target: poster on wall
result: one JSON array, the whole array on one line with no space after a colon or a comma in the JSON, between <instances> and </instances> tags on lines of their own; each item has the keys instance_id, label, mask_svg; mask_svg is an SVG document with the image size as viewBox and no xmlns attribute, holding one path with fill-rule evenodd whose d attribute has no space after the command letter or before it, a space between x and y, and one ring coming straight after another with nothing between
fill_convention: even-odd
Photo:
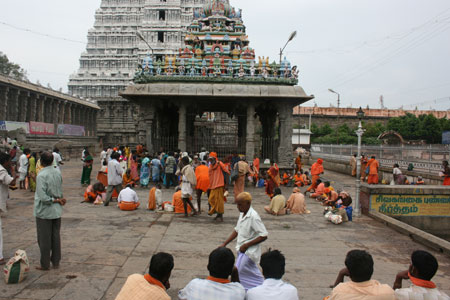
<instances>
[{"instance_id":1,"label":"poster on wall","mask_svg":"<svg viewBox=\"0 0 450 300\"><path fill-rule=\"evenodd\" d=\"M13 131L21 128L24 129L27 134L31 133L30 132L29 129L29 125L28 123L20 122L9 121L5 121L6 130L9 131Z\"/></svg>"},{"instance_id":2,"label":"poster on wall","mask_svg":"<svg viewBox=\"0 0 450 300\"><path fill-rule=\"evenodd\" d=\"M55 135L55 128L54 124L45 123L37 122L29 122L30 126L30 133L36 135Z\"/></svg>"},{"instance_id":3,"label":"poster on wall","mask_svg":"<svg viewBox=\"0 0 450 300\"><path fill-rule=\"evenodd\" d=\"M64 124L58 124L57 130L57 134L59 135L72 136L84 136L85 134L85 130L83 126L72 125Z\"/></svg>"}]
</instances>

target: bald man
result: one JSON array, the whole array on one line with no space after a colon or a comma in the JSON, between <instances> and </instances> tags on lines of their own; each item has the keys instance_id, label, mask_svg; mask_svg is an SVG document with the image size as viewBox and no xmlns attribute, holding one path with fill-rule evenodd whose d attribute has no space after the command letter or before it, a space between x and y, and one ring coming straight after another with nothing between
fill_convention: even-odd
<instances>
[{"instance_id":1,"label":"bald man","mask_svg":"<svg viewBox=\"0 0 450 300\"><path fill-rule=\"evenodd\" d=\"M258 213L251 207L252 197L247 191L237 195L236 204L240 214L236 227L228 239L223 243L221 247L225 247L237 237L237 242L236 249L238 253L238 257L236 262L236 266L238 269L240 281L246 290L260 285L263 283L264 279L257 265L259 263L261 255L261 243L267 239L268 233Z\"/></svg>"}]
</instances>

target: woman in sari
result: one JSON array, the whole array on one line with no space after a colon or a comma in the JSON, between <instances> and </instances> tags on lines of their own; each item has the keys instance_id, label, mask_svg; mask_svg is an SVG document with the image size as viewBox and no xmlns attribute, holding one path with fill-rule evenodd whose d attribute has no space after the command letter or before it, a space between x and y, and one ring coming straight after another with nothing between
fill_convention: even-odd
<instances>
[{"instance_id":1,"label":"woman in sari","mask_svg":"<svg viewBox=\"0 0 450 300\"><path fill-rule=\"evenodd\" d=\"M29 160L29 168L28 172L29 178L29 186L31 191L34 192L35 192L36 188L36 175L37 177L36 168L36 154L37 153L33 152L30 157Z\"/></svg>"},{"instance_id":2,"label":"woman in sari","mask_svg":"<svg viewBox=\"0 0 450 300\"><path fill-rule=\"evenodd\" d=\"M134 149L129 157L130 166L129 167L131 171L131 176L134 182L137 183L138 183L139 179L138 164L137 159L136 152Z\"/></svg>"},{"instance_id":3,"label":"woman in sari","mask_svg":"<svg viewBox=\"0 0 450 300\"><path fill-rule=\"evenodd\" d=\"M90 183L90 178L92 170L93 158L87 150L85 152L85 157L83 167L82 175L81 180L81 184L84 185L89 185Z\"/></svg>"},{"instance_id":4,"label":"woman in sari","mask_svg":"<svg viewBox=\"0 0 450 300\"><path fill-rule=\"evenodd\" d=\"M149 158L145 157L142 161L140 176L140 183L142 187L147 187L149 183L150 177L150 173L149 162L150 162Z\"/></svg>"},{"instance_id":5,"label":"woman in sari","mask_svg":"<svg viewBox=\"0 0 450 300\"><path fill-rule=\"evenodd\" d=\"M271 167L268 171L266 190L266 194L272 199L272 198L274 194L274 189L278 187L279 187L280 180L279 173L279 169L277 165L272 161L271 162Z\"/></svg>"}]
</instances>

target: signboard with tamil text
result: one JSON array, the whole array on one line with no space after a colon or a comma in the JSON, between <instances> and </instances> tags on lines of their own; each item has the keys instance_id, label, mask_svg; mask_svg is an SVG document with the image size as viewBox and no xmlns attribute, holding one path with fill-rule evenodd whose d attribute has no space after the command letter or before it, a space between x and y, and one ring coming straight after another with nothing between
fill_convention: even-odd
<instances>
[{"instance_id":1,"label":"signboard with tamil text","mask_svg":"<svg viewBox=\"0 0 450 300\"><path fill-rule=\"evenodd\" d=\"M54 124L45 123L37 122L29 122L30 126L30 133L36 135L55 135L55 128Z\"/></svg>"},{"instance_id":2,"label":"signboard with tamil text","mask_svg":"<svg viewBox=\"0 0 450 300\"><path fill-rule=\"evenodd\" d=\"M450 216L450 195L370 195L370 209L391 216Z\"/></svg>"},{"instance_id":3,"label":"signboard with tamil text","mask_svg":"<svg viewBox=\"0 0 450 300\"><path fill-rule=\"evenodd\" d=\"M24 129L27 134L29 134L29 123L21 122L7 121L3 121L5 122L5 126L7 131L13 131L19 129Z\"/></svg>"}]
</instances>

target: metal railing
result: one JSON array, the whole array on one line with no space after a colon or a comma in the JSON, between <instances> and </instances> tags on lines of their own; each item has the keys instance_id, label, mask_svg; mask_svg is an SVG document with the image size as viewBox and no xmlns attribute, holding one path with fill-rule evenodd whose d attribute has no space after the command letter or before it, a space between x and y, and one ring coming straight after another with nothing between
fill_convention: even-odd
<instances>
[{"instance_id":1,"label":"metal railing","mask_svg":"<svg viewBox=\"0 0 450 300\"><path fill-rule=\"evenodd\" d=\"M402 169L407 169L410 164L413 164L415 170L431 173L437 173L442 170L442 161L450 159L450 147L446 145L431 145L415 146L411 145L395 146L378 145L376 146L362 146L362 153L369 157L374 155L383 167L391 167L397 162ZM352 155L357 154L357 145L333 145L311 144L311 153L313 157L320 156L323 158L330 158L345 162L349 162Z\"/></svg>"}]
</instances>

